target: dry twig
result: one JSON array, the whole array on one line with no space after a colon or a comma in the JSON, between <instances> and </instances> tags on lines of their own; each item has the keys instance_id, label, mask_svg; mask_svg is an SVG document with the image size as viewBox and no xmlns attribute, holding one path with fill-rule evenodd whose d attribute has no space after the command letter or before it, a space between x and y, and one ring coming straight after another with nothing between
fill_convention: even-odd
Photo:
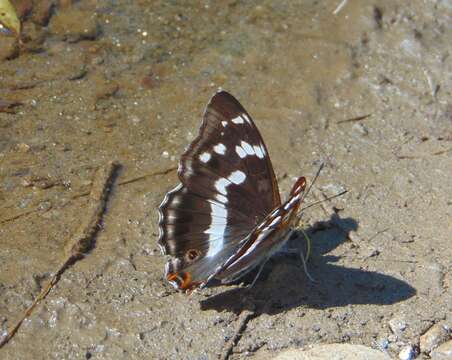
<instances>
[{"instance_id":1,"label":"dry twig","mask_svg":"<svg viewBox=\"0 0 452 360\"><path fill-rule=\"evenodd\" d=\"M229 359L229 358L232 353L234 346L237 344L246 328L248 322L256 315L254 309L250 310L246 310L242 311L239 317L239 321L236 328L234 335L229 339L224 348L219 358L221 360L225 360Z\"/></svg>"},{"instance_id":2,"label":"dry twig","mask_svg":"<svg viewBox=\"0 0 452 360\"><path fill-rule=\"evenodd\" d=\"M438 151L431 153L427 154L411 155L395 154L396 157L401 160L406 159L422 159L427 158L431 156L436 156L446 154L452 151L452 148L447 148L449 149L439 150Z\"/></svg>"},{"instance_id":3,"label":"dry twig","mask_svg":"<svg viewBox=\"0 0 452 360\"><path fill-rule=\"evenodd\" d=\"M17 332L25 319L31 315L34 309L48 294L51 290L58 282L64 271L80 259L93 248L96 235L100 228L101 221L104 213L111 184L115 172L119 165L115 162L111 162L105 166L98 169L93 182L90 194L89 211L89 215L79 228L69 245L68 254L66 259L32 303L25 311L20 319L16 324L0 342L0 348L7 344Z\"/></svg>"},{"instance_id":4,"label":"dry twig","mask_svg":"<svg viewBox=\"0 0 452 360\"><path fill-rule=\"evenodd\" d=\"M363 115L351 118L341 120L337 121L337 124L345 123L350 122L354 122L358 121L363 120L371 116L373 114L365 114L367 115Z\"/></svg>"},{"instance_id":5,"label":"dry twig","mask_svg":"<svg viewBox=\"0 0 452 360\"><path fill-rule=\"evenodd\" d=\"M349 0L343 0L343 2L342 0L340 4L339 2L339 4L333 12L334 15L337 15L346 5L348 1Z\"/></svg>"},{"instance_id":6,"label":"dry twig","mask_svg":"<svg viewBox=\"0 0 452 360\"><path fill-rule=\"evenodd\" d=\"M16 113L16 107L22 105L22 103L18 101L9 101L1 99L0 100L0 114L1 112L13 114Z\"/></svg>"}]
</instances>

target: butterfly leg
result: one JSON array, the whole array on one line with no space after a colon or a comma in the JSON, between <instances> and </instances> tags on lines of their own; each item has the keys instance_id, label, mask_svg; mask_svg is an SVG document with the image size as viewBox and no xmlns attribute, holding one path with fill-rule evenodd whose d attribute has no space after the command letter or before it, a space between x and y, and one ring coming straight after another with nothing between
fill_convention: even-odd
<instances>
[{"instance_id":1,"label":"butterfly leg","mask_svg":"<svg viewBox=\"0 0 452 360\"><path fill-rule=\"evenodd\" d=\"M299 253L303 268L306 275L309 279L310 281L315 283L316 282L313 278L309 273L307 269L307 265L306 264L307 260L307 256L306 255L306 260L302 251L299 252Z\"/></svg>"},{"instance_id":2,"label":"butterfly leg","mask_svg":"<svg viewBox=\"0 0 452 360\"><path fill-rule=\"evenodd\" d=\"M300 246L297 245L296 247L290 247L288 246L288 242L286 242L280 250L280 252L287 254L299 254L300 250ZM307 262L310 256L311 252L311 239L303 229L298 230L301 232L303 236L306 240L306 250L307 254L305 258L306 263ZM300 236L292 236L293 241L294 240L298 240ZM295 232L292 233L295 234Z\"/></svg>"},{"instance_id":3,"label":"butterfly leg","mask_svg":"<svg viewBox=\"0 0 452 360\"><path fill-rule=\"evenodd\" d=\"M307 262L311 252L310 239L306 233L302 229L301 231L307 242L307 253L305 256L302 249L301 251L299 247L293 247L295 248L289 247L287 246L287 242L285 245L281 250L282 253L289 254L295 254L299 256L305 273L311 282L316 282L310 274L307 269Z\"/></svg>"},{"instance_id":4,"label":"butterfly leg","mask_svg":"<svg viewBox=\"0 0 452 360\"><path fill-rule=\"evenodd\" d=\"M220 280L222 284L228 284L233 283L244 277L246 275L252 271L258 266L256 265L254 266L250 266L228 278ZM259 265L259 269L257 274L251 284L246 286L246 288L250 288L253 287L260 275L265 265L269 258L270 257L266 257Z\"/></svg>"},{"instance_id":5,"label":"butterfly leg","mask_svg":"<svg viewBox=\"0 0 452 360\"><path fill-rule=\"evenodd\" d=\"M309 273L307 269L307 265L306 264L310 256L311 250L311 240L307 234L303 229L300 229L302 233L306 240L307 244L307 248L306 257L304 256L303 251L301 251L299 252L300 258L301 259L304 271L307 276L312 282L316 282Z\"/></svg>"},{"instance_id":6,"label":"butterfly leg","mask_svg":"<svg viewBox=\"0 0 452 360\"><path fill-rule=\"evenodd\" d=\"M254 278L251 284L247 286L247 289L249 289L253 288L257 281L262 271L268 260L268 258L266 258L259 267L258 273L257 274Z\"/></svg>"},{"instance_id":7,"label":"butterfly leg","mask_svg":"<svg viewBox=\"0 0 452 360\"><path fill-rule=\"evenodd\" d=\"M301 260L304 272L305 272L307 276L312 282L317 282L313 278L309 273L307 269L307 256L304 255L303 251L298 248L286 248L281 252L284 254L291 254L289 255L295 254L299 256Z\"/></svg>"}]
</instances>

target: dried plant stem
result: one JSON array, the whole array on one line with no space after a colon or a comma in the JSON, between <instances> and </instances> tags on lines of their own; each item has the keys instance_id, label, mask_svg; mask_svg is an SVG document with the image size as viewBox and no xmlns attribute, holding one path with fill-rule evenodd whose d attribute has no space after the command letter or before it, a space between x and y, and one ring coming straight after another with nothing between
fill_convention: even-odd
<instances>
[{"instance_id":1,"label":"dried plant stem","mask_svg":"<svg viewBox=\"0 0 452 360\"><path fill-rule=\"evenodd\" d=\"M239 319L234 335L228 341L221 354L219 358L221 360L225 360L229 359L229 358L232 353L234 346L237 344L246 328L247 324L252 318L256 316L256 315L254 310L245 310L240 313Z\"/></svg>"},{"instance_id":2,"label":"dried plant stem","mask_svg":"<svg viewBox=\"0 0 452 360\"><path fill-rule=\"evenodd\" d=\"M348 1L349 0L342 0L341 3L339 3L335 10L333 12L334 15L337 15L346 5Z\"/></svg>"},{"instance_id":3,"label":"dried plant stem","mask_svg":"<svg viewBox=\"0 0 452 360\"><path fill-rule=\"evenodd\" d=\"M337 121L337 124L340 124L348 122L354 122L358 121L363 120L371 116L373 114L365 114L367 115L363 115L355 117L342 120Z\"/></svg>"},{"instance_id":4,"label":"dried plant stem","mask_svg":"<svg viewBox=\"0 0 452 360\"><path fill-rule=\"evenodd\" d=\"M114 175L119 164L115 162L110 163L98 169L95 175L90 194L89 209L89 215L79 228L69 245L66 259L32 303L25 311L20 319L16 324L0 342L0 348L7 344L17 332L25 319L31 315L33 310L48 294L51 290L58 282L65 270L79 260L94 247L95 237L100 228L102 218L104 213L111 184Z\"/></svg>"}]
</instances>

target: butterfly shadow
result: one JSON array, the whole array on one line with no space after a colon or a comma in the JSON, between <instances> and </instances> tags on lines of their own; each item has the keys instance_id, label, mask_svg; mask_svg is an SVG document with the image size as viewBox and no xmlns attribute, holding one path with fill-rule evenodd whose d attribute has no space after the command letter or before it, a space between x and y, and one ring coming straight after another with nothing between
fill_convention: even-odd
<instances>
[{"instance_id":1,"label":"butterfly shadow","mask_svg":"<svg viewBox=\"0 0 452 360\"><path fill-rule=\"evenodd\" d=\"M353 304L368 304L389 305L405 300L415 295L415 289L405 282L394 277L377 272L345 267L334 264L344 258L340 256L326 255L332 250L349 240L349 233L358 229L358 223L352 218L341 218L335 213L328 221L316 223L305 231L311 239L312 246L311 257L308 264L309 273L315 278L315 283L309 280L300 265L300 259L292 254L281 253L269 260L255 285L250 288L238 287L219 293L201 301L201 310L231 311L238 314L245 310L250 310L258 315L263 313L275 314L301 306L322 309L345 306ZM289 247L305 242L302 232L298 232L290 240ZM359 255L350 255L359 244L350 243L346 257L361 256ZM240 281L246 284L252 282L256 273L254 272Z\"/></svg>"}]
</instances>

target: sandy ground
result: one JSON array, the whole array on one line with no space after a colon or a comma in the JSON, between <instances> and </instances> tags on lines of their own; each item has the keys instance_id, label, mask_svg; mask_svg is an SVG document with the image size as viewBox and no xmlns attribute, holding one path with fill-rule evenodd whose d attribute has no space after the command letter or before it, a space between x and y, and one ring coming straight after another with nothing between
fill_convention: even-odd
<instances>
[{"instance_id":1,"label":"sandy ground","mask_svg":"<svg viewBox=\"0 0 452 360\"><path fill-rule=\"evenodd\" d=\"M167 2L63 1L51 8L51 0L25 9L24 41L20 47L10 39L0 39L0 100L4 101L0 113L0 332L8 329L31 302L65 258L65 248L87 214L89 193L95 169L115 159L122 165L113 187L94 250L64 273L59 283L0 353L1 359L216 359L231 338L244 312L252 314L229 358L239 359L254 355L265 360L282 349L336 342L363 344L395 355L406 345L419 343L419 336L437 322L452 326L451 262L452 208L452 3L448 1L348 1L338 14L333 14L340 1ZM163 279L164 258L158 250L157 208L167 190L178 184L175 169L181 152L198 131L204 106L219 86L233 93L250 112L267 143L284 198L296 176L312 178L322 160L327 165L316 186L317 197L348 189L346 196L306 211L303 226L312 236L313 250L308 269L317 282L309 282L296 259L284 254L269 261L257 285L249 291L239 286L219 287L187 295L175 292Z\"/></svg>"}]
</instances>

